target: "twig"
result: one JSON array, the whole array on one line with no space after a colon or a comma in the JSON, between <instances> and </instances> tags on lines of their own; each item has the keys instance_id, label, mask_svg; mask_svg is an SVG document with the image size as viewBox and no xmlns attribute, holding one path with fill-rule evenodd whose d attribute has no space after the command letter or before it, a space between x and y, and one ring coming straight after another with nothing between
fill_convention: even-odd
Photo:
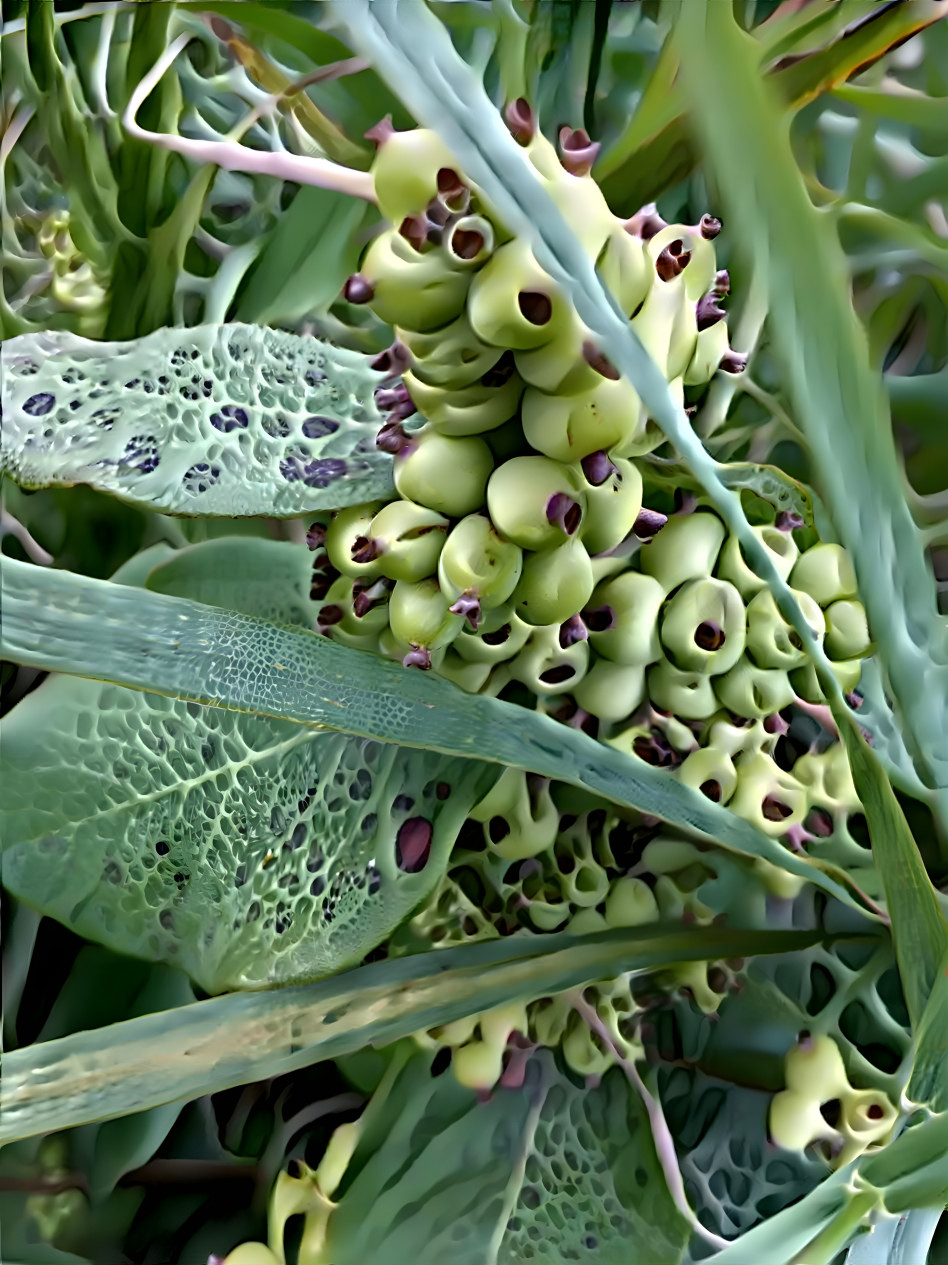
<instances>
[{"instance_id":1,"label":"twig","mask_svg":"<svg viewBox=\"0 0 948 1265\"><path fill-rule=\"evenodd\" d=\"M43 566L48 566L54 561L53 556L38 543L24 525L5 509L0 509L0 538L5 535L10 534L16 539L33 562Z\"/></svg>"},{"instance_id":2,"label":"twig","mask_svg":"<svg viewBox=\"0 0 948 1265\"><path fill-rule=\"evenodd\" d=\"M137 86L131 96L122 121L129 134L143 141L155 144L201 163L211 163L227 170L235 170L337 191L372 202L376 201L373 177L370 173L354 170L324 159L300 156L286 152L278 153L255 151L233 141L205 141L187 138L168 133L151 132L137 123L135 115L173 61L193 37L185 33L171 44Z\"/></svg>"},{"instance_id":3,"label":"twig","mask_svg":"<svg viewBox=\"0 0 948 1265\"><path fill-rule=\"evenodd\" d=\"M591 1030L595 1032L612 1053L641 1099L648 1115L655 1149L672 1199L681 1214L701 1238L719 1249L729 1247L729 1241L713 1233L701 1224L688 1202L673 1140L660 1103L646 1087L633 1062L621 1054L608 1030L594 1009L585 999L581 990L566 994L570 1004Z\"/></svg>"}]
</instances>

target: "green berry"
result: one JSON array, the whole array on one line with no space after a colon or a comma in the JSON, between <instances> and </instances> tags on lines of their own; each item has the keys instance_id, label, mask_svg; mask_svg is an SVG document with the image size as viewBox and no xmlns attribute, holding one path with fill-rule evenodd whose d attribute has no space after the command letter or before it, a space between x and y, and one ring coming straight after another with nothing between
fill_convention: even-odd
<instances>
[{"instance_id":1,"label":"green berry","mask_svg":"<svg viewBox=\"0 0 948 1265\"><path fill-rule=\"evenodd\" d=\"M698 385L708 382L720 365L722 360L729 350L729 332L726 324L722 319L713 325L698 332L692 357L683 376L686 385Z\"/></svg>"},{"instance_id":2,"label":"green berry","mask_svg":"<svg viewBox=\"0 0 948 1265\"><path fill-rule=\"evenodd\" d=\"M533 630L531 626L518 618L509 605L488 612L475 631L466 619L453 648L460 657L470 662L487 663L491 665L511 660L526 643Z\"/></svg>"},{"instance_id":3,"label":"green berry","mask_svg":"<svg viewBox=\"0 0 948 1265\"><path fill-rule=\"evenodd\" d=\"M825 646L828 654L833 660L856 659L869 655L873 647L868 628L865 610L859 601L842 599L831 603L825 610L826 626Z\"/></svg>"},{"instance_id":4,"label":"green berry","mask_svg":"<svg viewBox=\"0 0 948 1265\"><path fill-rule=\"evenodd\" d=\"M392 633L398 641L414 649L428 652L448 646L456 638L463 618L449 611L447 598L441 592L435 579L427 579L416 583L401 580L394 585L389 604L389 620ZM415 666L428 666L418 662Z\"/></svg>"},{"instance_id":5,"label":"green berry","mask_svg":"<svg viewBox=\"0 0 948 1265\"><path fill-rule=\"evenodd\" d=\"M652 267L641 238L632 235L618 222L611 230L597 260L597 271L602 282L609 290L626 316L631 317L644 299L652 281Z\"/></svg>"},{"instance_id":6,"label":"green berry","mask_svg":"<svg viewBox=\"0 0 948 1265\"><path fill-rule=\"evenodd\" d=\"M589 647L586 639L564 645L564 638L558 625L535 628L526 644L509 665L512 678L520 681L536 694L555 694L572 691L585 675L589 660Z\"/></svg>"},{"instance_id":7,"label":"green berry","mask_svg":"<svg viewBox=\"0 0 948 1265\"><path fill-rule=\"evenodd\" d=\"M580 683L571 689L578 706L605 722L620 722L630 716L642 702L645 690L645 667L637 664L630 665L618 664L604 658L596 658Z\"/></svg>"},{"instance_id":8,"label":"green berry","mask_svg":"<svg viewBox=\"0 0 948 1265\"><path fill-rule=\"evenodd\" d=\"M547 456L566 463L576 462L598 450L611 450L636 432L643 414L643 407L637 394L625 379L613 380L601 377L592 388L576 395L554 395L532 388L526 390L522 403L523 432L528 443Z\"/></svg>"},{"instance_id":9,"label":"green berry","mask_svg":"<svg viewBox=\"0 0 948 1265\"><path fill-rule=\"evenodd\" d=\"M441 253L434 249L423 252L416 251L395 229L374 238L356 275L371 289L370 301L373 310L384 322L422 331L435 329L456 319L464 309L470 282L469 274L448 268ZM355 299L352 278L347 285L347 297Z\"/></svg>"},{"instance_id":10,"label":"green berry","mask_svg":"<svg viewBox=\"0 0 948 1265\"><path fill-rule=\"evenodd\" d=\"M526 240L517 238L499 247L471 283L467 309L471 326L483 342L515 350L539 347L549 342L561 326L567 323L570 309L568 301L550 277L538 265Z\"/></svg>"},{"instance_id":11,"label":"green berry","mask_svg":"<svg viewBox=\"0 0 948 1265\"><path fill-rule=\"evenodd\" d=\"M746 599L766 588L766 582L750 569L744 559L737 537L732 535L725 541L718 560L716 576L733 584ZM788 578L799 555L799 551L790 532L784 532L772 526L755 526L752 530L766 550L778 573L784 580Z\"/></svg>"},{"instance_id":12,"label":"green berry","mask_svg":"<svg viewBox=\"0 0 948 1265\"><path fill-rule=\"evenodd\" d=\"M812 662L808 662L790 672L790 681L795 694L805 701L813 703L822 703L826 701L826 697L820 685ZM857 688L862 672L862 659L831 661L830 667L844 695L850 693Z\"/></svg>"},{"instance_id":13,"label":"green berry","mask_svg":"<svg viewBox=\"0 0 948 1265\"><path fill-rule=\"evenodd\" d=\"M700 510L692 513L673 515L653 539L642 547L639 554L641 568L645 574L656 577L668 593L686 580L706 577L712 574L725 534L724 525L717 516L709 512Z\"/></svg>"},{"instance_id":14,"label":"green berry","mask_svg":"<svg viewBox=\"0 0 948 1265\"><path fill-rule=\"evenodd\" d=\"M388 579L414 582L434 574L447 536L448 520L436 511L406 500L395 500L382 508L373 518L365 538L357 542L353 550L353 558L378 558L380 570Z\"/></svg>"},{"instance_id":15,"label":"green berry","mask_svg":"<svg viewBox=\"0 0 948 1265\"><path fill-rule=\"evenodd\" d=\"M526 549L547 549L574 537L580 528L585 507L585 498L581 480L573 470L559 462L540 456L520 456L505 462L494 471L487 485L487 506L492 521L502 536Z\"/></svg>"},{"instance_id":16,"label":"green berry","mask_svg":"<svg viewBox=\"0 0 948 1265\"><path fill-rule=\"evenodd\" d=\"M651 888L640 878L626 876L619 878L612 883L605 905L605 917L609 927L623 927L636 926L655 921L659 918L658 906Z\"/></svg>"},{"instance_id":17,"label":"green berry","mask_svg":"<svg viewBox=\"0 0 948 1265\"><path fill-rule=\"evenodd\" d=\"M678 771L678 778L682 783L699 791L714 802L727 804L736 790L738 777L733 762L728 754L710 745L692 752L685 760Z\"/></svg>"},{"instance_id":18,"label":"green berry","mask_svg":"<svg viewBox=\"0 0 948 1265\"><path fill-rule=\"evenodd\" d=\"M705 719L719 708L710 677L701 673L681 670L675 667L665 659L649 668L647 675L648 695L656 706L668 710L685 719Z\"/></svg>"},{"instance_id":19,"label":"green berry","mask_svg":"<svg viewBox=\"0 0 948 1265\"><path fill-rule=\"evenodd\" d=\"M394 482L400 496L451 517L460 517L483 506L487 482L493 467L492 453L484 440L474 436L455 437L443 435L429 425L414 433L394 459Z\"/></svg>"},{"instance_id":20,"label":"green berry","mask_svg":"<svg viewBox=\"0 0 948 1265\"><path fill-rule=\"evenodd\" d=\"M784 771L767 755L741 756L737 761L738 787L728 806L731 811L749 821L763 832L775 837L785 834L788 829L801 823L808 806L806 790L791 774Z\"/></svg>"},{"instance_id":21,"label":"green berry","mask_svg":"<svg viewBox=\"0 0 948 1265\"><path fill-rule=\"evenodd\" d=\"M822 1034L806 1037L791 1048L785 1058L785 1080L788 1089L806 1095L819 1104L838 1098L851 1090L839 1048L831 1037Z\"/></svg>"},{"instance_id":22,"label":"green berry","mask_svg":"<svg viewBox=\"0 0 948 1265\"><path fill-rule=\"evenodd\" d=\"M584 615L590 634L590 642L596 653L619 664L644 666L662 657L658 630L660 609L665 599L665 591L655 578L637 572L627 571L596 587Z\"/></svg>"},{"instance_id":23,"label":"green berry","mask_svg":"<svg viewBox=\"0 0 948 1265\"><path fill-rule=\"evenodd\" d=\"M769 589L761 589L749 602L747 608L747 653L758 668L775 669L785 672L798 666L806 660L806 652L799 634L784 620ZM795 596L806 620L818 641L822 640L824 625L823 613L810 596L798 591Z\"/></svg>"},{"instance_id":24,"label":"green berry","mask_svg":"<svg viewBox=\"0 0 948 1265\"><path fill-rule=\"evenodd\" d=\"M489 851L507 860L519 860L534 856L552 846L557 836L559 827L559 813L550 795L549 783L543 779L537 779L521 770L506 768L490 792L470 811L471 820L483 823Z\"/></svg>"},{"instance_id":25,"label":"green berry","mask_svg":"<svg viewBox=\"0 0 948 1265\"><path fill-rule=\"evenodd\" d=\"M822 608L840 599L856 598L858 594L855 572L850 557L841 546L830 543L822 543L812 547L800 556L791 573L792 586L809 594Z\"/></svg>"},{"instance_id":26,"label":"green berry","mask_svg":"<svg viewBox=\"0 0 948 1265\"><path fill-rule=\"evenodd\" d=\"M511 365L508 375L493 369L484 375L488 382L475 382L460 388L429 385L421 381L409 370L403 376L403 380L418 411L442 434L462 436L482 433L500 426L515 414L523 389L523 383Z\"/></svg>"},{"instance_id":27,"label":"green berry","mask_svg":"<svg viewBox=\"0 0 948 1265\"><path fill-rule=\"evenodd\" d=\"M492 665L488 663L473 662L462 659L455 651L453 645L445 650L443 657L437 667L437 674L456 685L465 692L475 694L483 691L492 671Z\"/></svg>"},{"instance_id":28,"label":"green berry","mask_svg":"<svg viewBox=\"0 0 948 1265\"><path fill-rule=\"evenodd\" d=\"M481 267L492 254L495 246L495 236L492 224L482 216L472 214L463 216L449 223L445 230L442 246L443 252L451 267L458 269L473 271Z\"/></svg>"},{"instance_id":29,"label":"green berry","mask_svg":"<svg viewBox=\"0 0 948 1265\"><path fill-rule=\"evenodd\" d=\"M458 389L475 383L495 365L505 353L500 348L483 343L474 333L464 311L458 318L443 328L424 333L409 331L397 325L395 332L398 339L406 346L412 357L411 373L416 382L447 388Z\"/></svg>"},{"instance_id":30,"label":"green berry","mask_svg":"<svg viewBox=\"0 0 948 1265\"><path fill-rule=\"evenodd\" d=\"M371 169L379 206L384 216L398 226L405 217L421 214L439 192L439 172L448 171L457 174L460 170L457 161L436 133L427 129L418 128L407 131L388 131L381 141Z\"/></svg>"},{"instance_id":31,"label":"green berry","mask_svg":"<svg viewBox=\"0 0 948 1265\"><path fill-rule=\"evenodd\" d=\"M372 520L382 507L384 502L377 501L366 504L353 506L334 512L326 531L325 548L330 561L337 571L355 578L374 578L382 574L378 559L374 557L362 563L354 562L353 550L358 548L357 543L365 539L371 531Z\"/></svg>"},{"instance_id":32,"label":"green berry","mask_svg":"<svg viewBox=\"0 0 948 1265\"><path fill-rule=\"evenodd\" d=\"M722 705L735 715L748 718L762 718L781 710L793 701L794 691L786 670L758 668L749 659L743 658L727 673L714 679L714 689Z\"/></svg>"},{"instance_id":33,"label":"green berry","mask_svg":"<svg viewBox=\"0 0 948 1265\"><path fill-rule=\"evenodd\" d=\"M725 581L710 579L696 579L683 584L666 604L661 623L661 638L668 658L677 667L685 671L712 675L728 672L743 654L745 640L745 614L743 602L737 590Z\"/></svg>"},{"instance_id":34,"label":"green berry","mask_svg":"<svg viewBox=\"0 0 948 1265\"><path fill-rule=\"evenodd\" d=\"M557 547L525 555L521 578L513 597L514 609L525 622L535 625L562 624L585 607L593 591L594 581L589 557L580 541L572 539Z\"/></svg>"},{"instance_id":35,"label":"green berry","mask_svg":"<svg viewBox=\"0 0 948 1265\"><path fill-rule=\"evenodd\" d=\"M518 546L503 539L484 514L472 514L461 520L451 531L439 560L438 573L441 588L458 613L464 615L475 630L481 621L482 612L502 605L510 598L520 578L522 567L522 551Z\"/></svg>"}]
</instances>

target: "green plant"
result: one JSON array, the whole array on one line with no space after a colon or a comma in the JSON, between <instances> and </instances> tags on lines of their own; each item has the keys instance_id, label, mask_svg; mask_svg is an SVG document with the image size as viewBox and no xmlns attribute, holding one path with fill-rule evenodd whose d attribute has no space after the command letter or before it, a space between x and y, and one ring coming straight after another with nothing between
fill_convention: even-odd
<instances>
[{"instance_id":1,"label":"green plant","mask_svg":"<svg viewBox=\"0 0 948 1265\"><path fill-rule=\"evenodd\" d=\"M212 1260L238 1265L364 1261L834 1261L935 1261L944 1241L948 1001L946 902L948 631L937 601L945 456L930 419L945 390L943 159L935 151L948 91L942 4L730 5L329 0L327 4L10 6L4 49L4 409L3 720L4 1066L0 1191L12 1256L25 1262ZM181 1176L189 1172L253 1185L238 1220ZM908 434L902 479L888 406Z\"/></svg>"}]
</instances>

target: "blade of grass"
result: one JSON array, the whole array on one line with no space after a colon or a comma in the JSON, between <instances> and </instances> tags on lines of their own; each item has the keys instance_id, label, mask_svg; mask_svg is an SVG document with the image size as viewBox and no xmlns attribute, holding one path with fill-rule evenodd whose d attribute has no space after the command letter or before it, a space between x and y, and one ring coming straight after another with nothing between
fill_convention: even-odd
<instances>
[{"instance_id":1,"label":"blade of grass","mask_svg":"<svg viewBox=\"0 0 948 1265\"><path fill-rule=\"evenodd\" d=\"M10 660L236 710L268 715L390 742L511 765L589 789L612 800L652 814L806 878L863 912L865 905L849 891L843 873L818 868L664 771L641 762L539 713L488 697L466 694L449 683L334 643L323 637L186 600L5 559L3 570L2 654Z\"/></svg>"},{"instance_id":2,"label":"blade of grass","mask_svg":"<svg viewBox=\"0 0 948 1265\"><path fill-rule=\"evenodd\" d=\"M734 24L729 7L684 0L678 35L684 75L693 103L693 118L732 221L744 227L739 244L755 268L764 270L770 294L772 337L784 361L794 412L809 442L820 487L839 537L853 558L872 632L903 724L908 747L923 784L939 791L942 820L948 823L948 751L943 740L948 721L948 636L935 607L933 580L900 484L899 467L880 378L870 367L866 341L850 301L845 259L830 224L811 204L791 153L788 129L773 95L759 79L755 44Z\"/></svg>"},{"instance_id":3,"label":"blade of grass","mask_svg":"<svg viewBox=\"0 0 948 1265\"><path fill-rule=\"evenodd\" d=\"M753 932L713 927L650 926L579 937L567 934L509 938L371 964L317 983L255 993L233 993L7 1053L0 1095L0 1144L97 1120L110 1119L166 1103L192 1099L247 1082L279 1075L374 1044L386 1044L406 1035L521 999L547 996L620 972L640 974L672 962L799 951L819 941L824 932Z\"/></svg>"}]
</instances>

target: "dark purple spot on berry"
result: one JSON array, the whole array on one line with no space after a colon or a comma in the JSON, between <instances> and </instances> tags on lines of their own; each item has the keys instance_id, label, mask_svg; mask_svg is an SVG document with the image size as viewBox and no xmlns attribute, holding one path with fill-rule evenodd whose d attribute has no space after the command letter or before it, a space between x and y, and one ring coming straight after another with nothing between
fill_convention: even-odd
<instances>
[{"instance_id":1,"label":"dark purple spot on berry","mask_svg":"<svg viewBox=\"0 0 948 1265\"><path fill-rule=\"evenodd\" d=\"M552 314L552 303L549 297L541 292L523 291L518 294L518 304L520 312L529 323L536 326L546 325L550 321Z\"/></svg>"},{"instance_id":2,"label":"dark purple spot on berry","mask_svg":"<svg viewBox=\"0 0 948 1265\"><path fill-rule=\"evenodd\" d=\"M725 644L726 636L722 628L713 621L704 621L694 631L694 642L702 649L709 652L713 652L719 649Z\"/></svg>"}]
</instances>

